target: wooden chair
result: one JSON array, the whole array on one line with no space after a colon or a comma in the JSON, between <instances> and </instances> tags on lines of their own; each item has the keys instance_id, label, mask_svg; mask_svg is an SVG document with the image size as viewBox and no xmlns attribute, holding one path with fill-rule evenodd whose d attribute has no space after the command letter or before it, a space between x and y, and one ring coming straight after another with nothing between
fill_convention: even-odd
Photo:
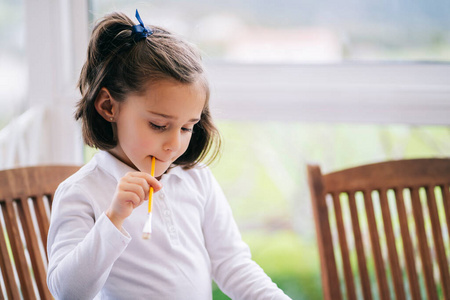
<instances>
[{"instance_id":1,"label":"wooden chair","mask_svg":"<svg viewBox=\"0 0 450 300\"><path fill-rule=\"evenodd\" d=\"M420 299L450 299L449 255L450 251L450 159L416 159L410 160L391 161L361 166L322 175L319 165L307 165L309 186L312 200L321 265L321 270L324 299Z\"/></svg>"},{"instance_id":2,"label":"wooden chair","mask_svg":"<svg viewBox=\"0 0 450 300\"><path fill-rule=\"evenodd\" d=\"M0 259L1 276L0 287L0 299L53 299L47 287L46 280L47 255L46 251L47 235L49 224L49 216L53 195L59 183L79 169L77 166L38 166L13 169L0 171Z\"/></svg>"}]
</instances>

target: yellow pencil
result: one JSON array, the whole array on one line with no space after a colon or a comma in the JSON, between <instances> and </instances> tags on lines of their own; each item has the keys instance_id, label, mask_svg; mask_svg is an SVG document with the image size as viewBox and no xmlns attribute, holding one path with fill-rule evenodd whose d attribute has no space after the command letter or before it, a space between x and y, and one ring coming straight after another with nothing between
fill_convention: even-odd
<instances>
[{"instance_id":1,"label":"yellow pencil","mask_svg":"<svg viewBox=\"0 0 450 300\"><path fill-rule=\"evenodd\" d=\"M148 239L151 237L152 229L152 224L151 226L152 220L152 201L153 191L153 187L150 187L149 193L148 206L148 217L146 222L144 226L142 238L144 239ZM155 169L155 157L152 157L151 164L151 176L154 177Z\"/></svg>"}]
</instances>

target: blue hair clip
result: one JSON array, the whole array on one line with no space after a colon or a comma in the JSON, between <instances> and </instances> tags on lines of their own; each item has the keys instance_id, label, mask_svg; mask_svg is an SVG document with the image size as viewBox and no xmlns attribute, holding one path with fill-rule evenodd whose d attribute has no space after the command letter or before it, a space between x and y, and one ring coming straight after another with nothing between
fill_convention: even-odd
<instances>
[{"instance_id":1,"label":"blue hair clip","mask_svg":"<svg viewBox=\"0 0 450 300\"><path fill-rule=\"evenodd\" d=\"M136 15L135 13L136 18L139 22L139 24L137 25L132 26L132 33L134 41L138 42L139 41L153 34L153 31L147 26L145 26L139 14L137 8L136 10Z\"/></svg>"}]
</instances>

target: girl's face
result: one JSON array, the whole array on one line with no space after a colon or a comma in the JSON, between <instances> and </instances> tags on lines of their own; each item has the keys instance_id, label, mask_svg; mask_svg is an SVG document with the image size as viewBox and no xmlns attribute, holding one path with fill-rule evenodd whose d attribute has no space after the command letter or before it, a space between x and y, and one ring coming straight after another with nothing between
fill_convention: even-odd
<instances>
[{"instance_id":1,"label":"girl's face","mask_svg":"<svg viewBox=\"0 0 450 300\"><path fill-rule=\"evenodd\" d=\"M156 157L155 177L159 177L168 169L171 164L187 150L192 134L193 127L199 121L205 104L206 96L205 90L199 82L191 84L183 84L168 80L162 80L155 84L149 85L143 94L131 94L124 101L119 103L114 118L116 125L118 144L110 152L126 164L140 171L150 173L152 156Z\"/></svg>"}]
</instances>

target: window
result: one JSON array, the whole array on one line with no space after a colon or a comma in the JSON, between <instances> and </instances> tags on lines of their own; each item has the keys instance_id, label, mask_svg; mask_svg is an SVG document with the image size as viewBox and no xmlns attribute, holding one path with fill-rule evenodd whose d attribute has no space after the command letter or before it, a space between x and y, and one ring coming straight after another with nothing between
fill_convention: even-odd
<instances>
[{"instance_id":1,"label":"window","mask_svg":"<svg viewBox=\"0 0 450 300\"><path fill-rule=\"evenodd\" d=\"M220 161L211 167L228 198L245 240L250 244L254 258L278 284L294 299L321 299L320 284L320 268L314 239L315 234L305 173L306 163L318 162L325 172L360 164L390 159L445 156L450 152L449 136L450 92L450 4L444 0L429 2L423 0L371 1L308 1L304 0L276 1L154 1L150 2L91 0L91 22L109 12L119 10L132 18L137 7L145 23L160 25L183 35L202 50L210 77L212 89L211 107L224 138L224 152Z\"/></svg>"},{"instance_id":2,"label":"window","mask_svg":"<svg viewBox=\"0 0 450 300\"><path fill-rule=\"evenodd\" d=\"M191 41L200 46L208 59L258 63L324 63L349 61L450 61L450 4L444 0L435 1L431 4L426 0L410 1L406 0L388 1L359 1L351 0L335 1L323 0L319 1L293 0L279 2L275 1L205 1L176 0L144 2L140 1L119 1L91 0L93 19L113 10L127 12L131 16L137 7L146 23L161 25L185 36Z\"/></svg>"}]
</instances>

